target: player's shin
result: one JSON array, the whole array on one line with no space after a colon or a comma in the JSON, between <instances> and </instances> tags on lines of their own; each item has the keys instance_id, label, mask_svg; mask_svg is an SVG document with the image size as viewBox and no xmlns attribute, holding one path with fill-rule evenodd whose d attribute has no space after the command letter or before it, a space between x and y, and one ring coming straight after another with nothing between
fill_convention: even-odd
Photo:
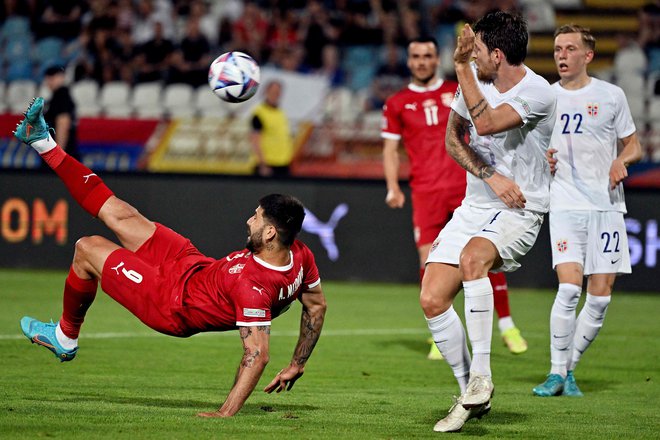
<instances>
[{"instance_id":1,"label":"player's shin","mask_svg":"<svg viewBox=\"0 0 660 440\"><path fill-rule=\"evenodd\" d=\"M76 202L91 215L96 217L103 204L114 194L96 174L84 165L66 153L60 146L57 145L41 155L42 159L51 167L64 183Z\"/></svg>"},{"instance_id":2,"label":"player's shin","mask_svg":"<svg viewBox=\"0 0 660 440\"><path fill-rule=\"evenodd\" d=\"M460 319L452 305L450 308L443 313L432 318L427 318L427 324L432 335L434 342L451 368L456 378L462 394L465 391L469 377L469 372L471 361L466 341L466 337L464 329Z\"/></svg>"},{"instance_id":3,"label":"player's shin","mask_svg":"<svg viewBox=\"0 0 660 440\"><path fill-rule=\"evenodd\" d=\"M566 283L560 283L556 297L551 310L550 323L551 374L558 374L566 378L567 370L567 366L570 356L570 349L572 344L575 327L576 315L575 311L578 303L581 292L581 287L574 284Z\"/></svg>"},{"instance_id":4,"label":"player's shin","mask_svg":"<svg viewBox=\"0 0 660 440\"><path fill-rule=\"evenodd\" d=\"M587 293L587 297L584 305L577 319L575 334L573 340L574 347L573 347L571 361L567 370L574 370L582 355L593 342L596 338L602 326L611 298L611 296L597 296Z\"/></svg>"},{"instance_id":5,"label":"player's shin","mask_svg":"<svg viewBox=\"0 0 660 440\"><path fill-rule=\"evenodd\" d=\"M60 322L60 327L63 334L67 337L73 340L77 339L87 311L95 298L97 289L98 281L95 279L81 279L71 267L65 283L63 299L63 313Z\"/></svg>"},{"instance_id":6,"label":"player's shin","mask_svg":"<svg viewBox=\"0 0 660 440\"><path fill-rule=\"evenodd\" d=\"M468 335L471 343L473 359L470 370L471 375L482 375L491 376L490 361L492 334L493 311L494 305L493 290L489 279L487 277L471 281L463 281L465 300L465 316Z\"/></svg>"}]
</instances>

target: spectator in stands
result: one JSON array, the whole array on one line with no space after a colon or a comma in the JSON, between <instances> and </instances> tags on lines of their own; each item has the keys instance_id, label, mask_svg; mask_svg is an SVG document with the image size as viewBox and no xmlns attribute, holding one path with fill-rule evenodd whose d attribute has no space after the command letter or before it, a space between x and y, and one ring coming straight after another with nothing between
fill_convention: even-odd
<instances>
[{"instance_id":1,"label":"spectator in stands","mask_svg":"<svg viewBox=\"0 0 660 440\"><path fill-rule=\"evenodd\" d=\"M649 73L656 72L660 72L660 1L656 0L654 3L650 3L641 8L639 14L639 22L640 26L638 40L640 46L644 51L648 60L648 69ZM655 94L660 94L660 83L655 83Z\"/></svg>"},{"instance_id":2,"label":"spectator in stands","mask_svg":"<svg viewBox=\"0 0 660 440\"><path fill-rule=\"evenodd\" d=\"M409 76L407 67L401 60L401 56L399 47L394 45L388 45L384 50L384 61L377 69L371 88L371 92L366 104L366 110L380 110L383 106L386 99L404 86Z\"/></svg>"},{"instance_id":3,"label":"spectator in stands","mask_svg":"<svg viewBox=\"0 0 660 440\"><path fill-rule=\"evenodd\" d=\"M132 39L132 35L129 29L119 28L116 33L111 45L112 59L115 71L115 79L123 81L132 84L134 81L134 68L136 53L136 49Z\"/></svg>"},{"instance_id":4,"label":"spectator in stands","mask_svg":"<svg viewBox=\"0 0 660 440\"><path fill-rule=\"evenodd\" d=\"M201 33L199 17L190 16L186 25L186 33L180 44L179 48L173 54L172 72L169 81L173 83L179 82L188 84L194 87L197 87L207 83L208 71L211 60L210 49L210 45L206 37Z\"/></svg>"},{"instance_id":5,"label":"spectator in stands","mask_svg":"<svg viewBox=\"0 0 660 440\"><path fill-rule=\"evenodd\" d=\"M38 20L38 25L33 27L37 34L37 38L53 36L67 40L71 40L77 37L80 33L82 28L81 19L86 3L81 0L50 0L45 2L45 6L41 15Z\"/></svg>"},{"instance_id":6,"label":"spectator in stands","mask_svg":"<svg viewBox=\"0 0 660 440\"><path fill-rule=\"evenodd\" d=\"M337 19L332 19L329 13L320 1L314 0L308 2L307 6L301 18L300 29L300 38L305 49L305 64L314 69L320 68L323 64L322 54L323 48L330 44L336 44L340 33L341 22Z\"/></svg>"},{"instance_id":7,"label":"spectator in stands","mask_svg":"<svg viewBox=\"0 0 660 440\"><path fill-rule=\"evenodd\" d=\"M293 140L290 134L289 120L283 110L279 106L282 90L282 83L278 81L271 81L265 85L264 101L256 107L253 113L251 141L257 160L257 166L256 173L263 177L275 177L288 176L290 172L289 168L293 158L294 152Z\"/></svg>"},{"instance_id":8,"label":"spectator in stands","mask_svg":"<svg viewBox=\"0 0 660 440\"><path fill-rule=\"evenodd\" d=\"M322 66L313 73L320 74L328 78L331 87L337 87L343 85L345 78L345 73L342 68L340 62L341 62L339 48L333 44L326 44L322 50Z\"/></svg>"},{"instance_id":9,"label":"spectator in stands","mask_svg":"<svg viewBox=\"0 0 660 440\"><path fill-rule=\"evenodd\" d=\"M163 26L161 22L154 22L154 38L143 45L138 49L138 54L136 58L137 73L136 74L136 82L143 82L160 81L166 79L171 60L174 50L174 44L168 39L164 38L163 33Z\"/></svg>"},{"instance_id":10,"label":"spectator in stands","mask_svg":"<svg viewBox=\"0 0 660 440\"><path fill-rule=\"evenodd\" d=\"M240 18L233 23L232 35L233 39L231 44L233 49L239 50L249 54L259 62L263 61L263 52L265 47L265 43L269 27L268 21L264 17L262 11L255 2L249 1L245 3L243 13Z\"/></svg>"},{"instance_id":11,"label":"spectator in stands","mask_svg":"<svg viewBox=\"0 0 660 440\"><path fill-rule=\"evenodd\" d=\"M168 1L139 0L135 17L135 21L132 29L133 35L133 40L137 46L142 45L155 38L156 27L155 24L160 22L161 34L164 39L172 39L174 36L174 26L172 20L171 5Z\"/></svg>"},{"instance_id":12,"label":"spectator in stands","mask_svg":"<svg viewBox=\"0 0 660 440\"><path fill-rule=\"evenodd\" d=\"M52 93L51 97L47 105L47 109L44 114L45 120L49 127L54 128L54 140L70 155L80 161L77 140L77 128L76 107L66 84L65 69L61 66L52 66L45 70L44 77L44 82L46 86Z\"/></svg>"}]
</instances>

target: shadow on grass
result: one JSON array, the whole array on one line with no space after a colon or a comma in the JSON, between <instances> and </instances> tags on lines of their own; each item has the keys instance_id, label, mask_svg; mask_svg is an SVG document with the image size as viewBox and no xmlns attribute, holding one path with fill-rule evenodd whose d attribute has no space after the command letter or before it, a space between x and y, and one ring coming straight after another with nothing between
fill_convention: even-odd
<instances>
[{"instance_id":1,"label":"shadow on grass","mask_svg":"<svg viewBox=\"0 0 660 440\"><path fill-rule=\"evenodd\" d=\"M379 342L379 346L384 347L400 346L405 348L408 350L425 355L427 354L430 348L430 342L428 342L428 338L425 336L420 336L417 340L405 339L396 339Z\"/></svg>"}]
</instances>

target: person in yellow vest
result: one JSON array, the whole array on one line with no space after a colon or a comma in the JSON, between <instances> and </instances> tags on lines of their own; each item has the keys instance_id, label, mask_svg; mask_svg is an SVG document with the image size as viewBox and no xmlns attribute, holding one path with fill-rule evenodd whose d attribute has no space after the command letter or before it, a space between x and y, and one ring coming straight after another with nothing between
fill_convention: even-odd
<instances>
[{"instance_id":1,"label":"person in yellow vest","mask_svg":"<svg viewBox=\"0 0 660 440\"><path fill-rule=\"evenodd\" d=\"M278 107L282 91L282 83L278 81L271 81L266 84L264 101L256 107L253 113L251 141L258 162L255 172L264 177L270 177L289 176L289 167L293 158L294 151L293 142L290 132L289 121L283 110Z\"/></svg>"}]
</instances>

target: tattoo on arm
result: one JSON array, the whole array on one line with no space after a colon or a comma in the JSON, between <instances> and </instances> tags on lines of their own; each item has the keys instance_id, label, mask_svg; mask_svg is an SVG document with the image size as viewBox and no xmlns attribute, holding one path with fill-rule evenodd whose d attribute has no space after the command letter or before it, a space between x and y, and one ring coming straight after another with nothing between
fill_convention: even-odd
<instances>
[{"instance_id":1,"label":"tattoo on arm","mask_svg":"<svg viewBox=\"0 0 660 440\"><path fill-rule=\"evenodd\" d=\"M323 317L312 317L307 310L303 310L301 317L300 337L293 356L293 361L298 365L304 365L309 358L319 338L323 322Z\"/></svg>"},{"instance_id":2,"label":"tattoo on arm","mask_svg":"<svg viewBox=\"0 0 660 440\"><path fill-rule=\"evenodd\" d=\"M466 140L469 126L469 121L459 115L455 112L451 110L447 126L446 139L446 147L447 151L456 162L464 169L477 177L482 179L490 177L494 173L494 169L483 160L468 144Z\"/></svg>"},{"instance_id":3,"label":"tattoo on arm","mask_svg":"<svg viewBox=\"0 0 660 440\"><path fill-rule=\"evenodd\" d=\"M471 113L484 102L484 101L483 97L476 105L470 108L468 108L468 111Z\"/></svg>"},{"instance_id":4,"label":"tattoo on arm","mask_svg":"<svg viewBox=\"0 0 660 440\"><path fill-rule=\"evenodd\" d=\"M245 340L252 334L252 329L249 327L239 327L239 335L243 341L244 351L243 360L242 358L241 366L245 368L251 368L254 364L256 359L261 355L261 351L258 349L251 349L245 344ZM266 334L270 334L270 326L257 326L257 332L265 332Z\"/></svg>"}]
</instances>

